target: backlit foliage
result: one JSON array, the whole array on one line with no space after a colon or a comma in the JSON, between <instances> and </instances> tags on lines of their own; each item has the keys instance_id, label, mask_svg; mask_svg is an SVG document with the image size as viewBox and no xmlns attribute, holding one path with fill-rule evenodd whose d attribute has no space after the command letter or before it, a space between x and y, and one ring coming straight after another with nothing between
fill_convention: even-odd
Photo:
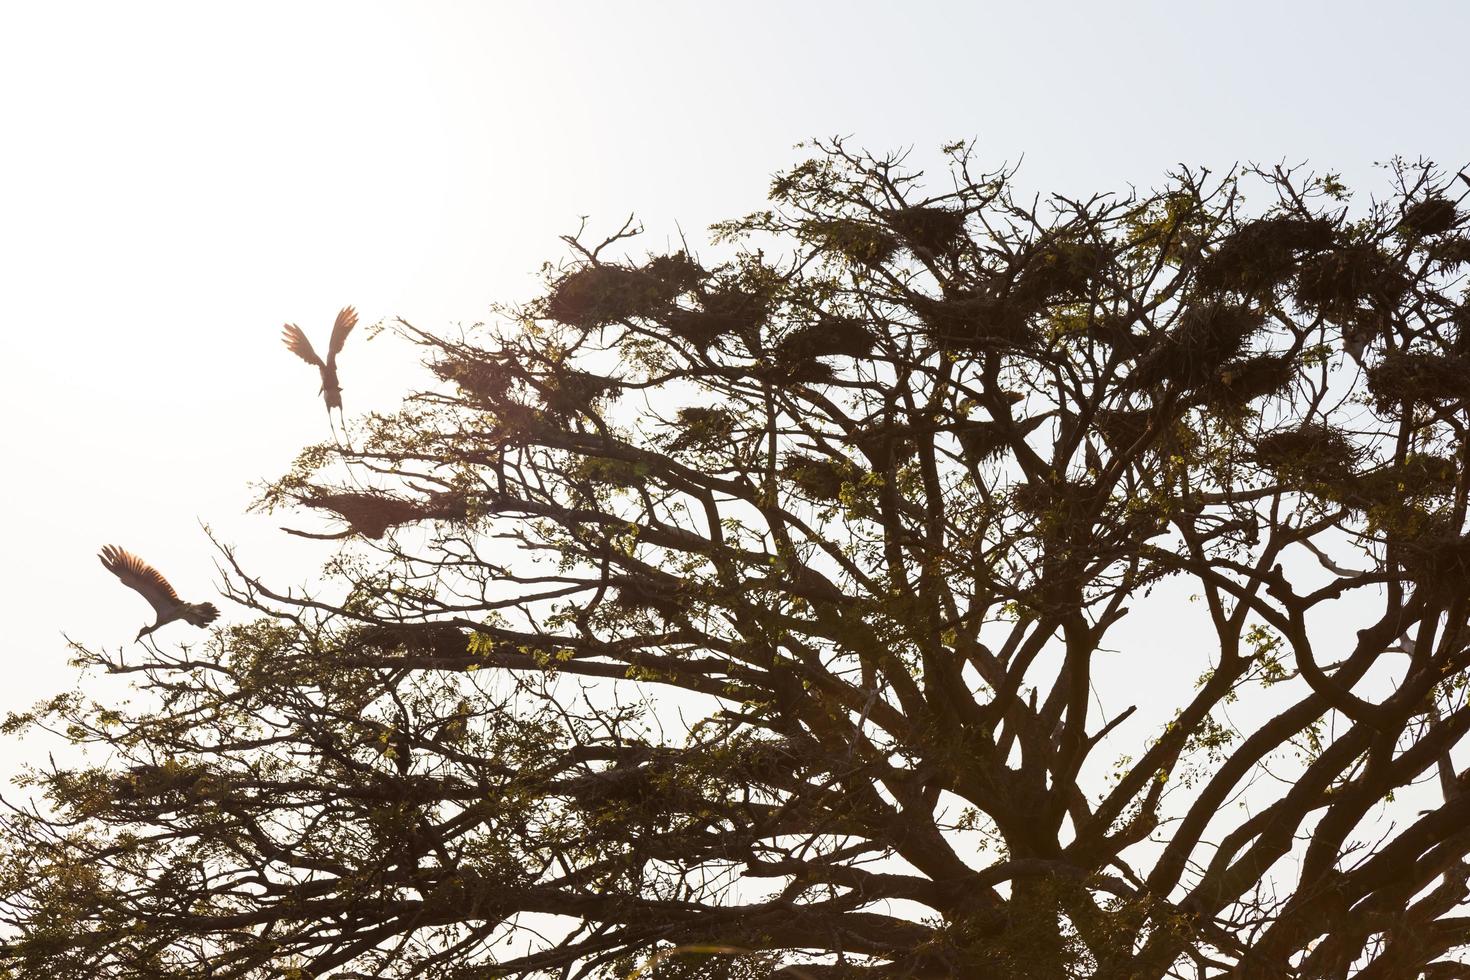
<instances>
[{"instance_id":1,"label":"backlit foliage","mask_svg":"<svg viewBox=\"0 0 1470 980\"><path fill-rule=\"evenodd\" d=\"M631 225L597 245L576 235L541 298L453 339L402 325L433 374L397 416L367 419L349 447L314 448L261 498L300 531L344 540L310 596L232 570L231 591L256 616L189 650L76 650L82 664L130 672L143 691L127 706L60 697L9 727L47 726L94 750L91 767L37 767L28 782L39 803L8 814L0 878L8 975L59 977L1040 977L1461 977L1470 799L1455 751L1470 724L1461 678L1470 662L1466 434L1470 419L1469 249L1460 183L1423 164L1388 167L1392 188L1356 206L1336 176L1274 170L1176 171L1154 192L1078 200L1020 195L1007 172L975 173L968 146L948 147L948 173L930 178L832 142L774 181L769 209L718 226L708 252L641 253ZM1164 648L1187 667L1177 692L1153 683ZM1168 635L1140 650L1139 617Z\"/></svg>"}]
</instances>

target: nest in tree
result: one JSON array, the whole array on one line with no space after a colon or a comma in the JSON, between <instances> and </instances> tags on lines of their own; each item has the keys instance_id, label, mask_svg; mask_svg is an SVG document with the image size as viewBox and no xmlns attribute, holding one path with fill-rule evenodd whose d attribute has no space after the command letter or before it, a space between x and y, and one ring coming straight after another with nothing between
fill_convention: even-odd
<instances>
[{"instance_id":1,"label":"nest in tree","mask_svg":"<svg viewBox=\"0 0 1470 980\"><path fill-rule=\"evenodd\" d=\"M1026 311L1017 305L980 292L954 291L939 299L914 295L912 303L935 346L942 350L976 351L1017 350L1029 348L1035 340Z\"/></svg>"},{"instance_id":2,"label":"nest in tree","mask_svg":"<svg viewBox=\"0 0 1470 980\"><path fill-rule=\"evenodd\" d=\"M371 492L360 493L340 492L336 493L321 493L299 497L300 503L313 508L328 510L336 514L349 524L352 531L371 539L381 538L390 528L408 524L432 516L430 509L423 504L383 493Z\"/></svg>"},{"instance_id":3,"label":"nest in tree","mask_svg":"<svg viewBox=\"0 0 1470 980\"><path fill-rule=\"evenodd\" d=\"M1460 222L1460 216L1453 202L1441 197L1433 197L1418 202L1406 209L1397 229L1402 236L1413 238L1438 234L1451 230Z\"/></svg>"},{"instance_id":4,"label":"nest in tree","mask_svg":"<svg viewBox=\"0 0 1470 980\"><path fill-rule=\"evenodd\" d=\"M916 455L917 449L909 427L888 424L876 427L860 429L847 440L868 458L876 468L883 470L907 460Z\"/></svg>"},{"instance_id":5,"label":"nest in tree","mask_svg":"<svg viewBox=\"0 0 1470 980\"><path fill-rule=\"evenodd\" d=\"M438 360L431 366L434 373L443 380L450 381L457 385L463 393L481 402L495 404L503 400L512 382L511 374L502 364L457 358Z\"/></svg>"},{"instance_id":6,"label":"nest in tree","mask_svg":"<svg viewBox=\"0 0 1470 980\"><path fill-rule=\"evenodd\" d=\"M1280 476L1288 476L1328 484L1345 482L1353 478L1353 467L1360 453L1345 433L1326 424L1311 423L1295 429L1281 431L1265 436L1256 443L1254 455L1256 462Z\"/></svg>"},{"instance_id":7,"label":"nest in tree","mask_svg":"<svg viewBox=\"0 0 1470 980\"><path fill-rule=\"evenodd\" d=\"M829 458L793 453L784 458L784 476L802 493L810 499L832 501L839 500L843 485L855 483L858 474L851 463L840 463Z\"/></svg>"},{"instance_id":8,"label":"nest in tree","mask_svg":"<svg viewBox=\"0 0 1470 980\"><path fill-rule=\"evenodd\" d=\"M824 316L816 322L799 326L787 333L776 346L775 355L778 360L788 363L812 360L817 358L841 356L860 358L868 356L876 346L876 337L863 321L853 317Z\"/></svg>"},{"instance_id":9,"label":"nest in tree","mask_svg":"<svg viewBox=\"0 0 1470 980\"><path fill-rule=\"evenodd\" d=\"M136 766L113 778L111 789L114 800L131 801L151 799L173 793L195 798L206 793L212 781L211 775L205 766L185 765L169 762L162 765L145 764Z\"/></svg>"},{"instance_id":10,"label":"nest in tree","mask_svg":"<svg viewBox=\"0 0 1470 980\"><path fill-rule=\"evenodd\" d=\"M914 206L889 211L883 216L886 223L909 244L935 255L949 254L966 233L966 212L941 206Z\"/></svg>"},{"instance_id":11,"label":"nest in tree","mask_svg":"<svg viewBox=\"0 0 1470 980\"><path fill-rule=\"evenodd\" d=\"M1014 486L1010 495L1011 502L1018 511L1036 517L1048 515L1064 522L1070 522L1086 504L1086 489L1073 484L1056 485L1042 480L1034 480Z\"/></svg>"},{"instance_id":12,"label":"nest in tree","mask_svg":"<svg viewBox=\"0 0 1470 980\"><path fill-rule=\"evenodd\" d=\"M401 623L397 624L367 626L351 638L352 645L364 649L376 650L383 653L417 655L454 656L465 654L468 650L468 637L464 631L453 625L442 623Z\"/></svg>"},{"instance_id":13,"label":"nest in tree","mask_svg":"<svg viewBox=\"0 0 1470 980\"><path fill-rule=\"evenodd\" d=\"M644 265L641 270L664 284L668 289L683 293L694 289L708 277L709 273L682 250L671 255L653 256Z\"/></svg>"},{"instance_id":14,"label":"nest in tree","mask_svg":"<svg viewBox=\"0 0 1470 980\"><path fill-rule=\"evenodd\" d=\"M1100 243L1067 239L1048 241L1029 255L1012 287L1011 296L1023 305L1036 308L1059 298L1080 298L1090 294L1094 282L1107 269L1111 261L1111 254L1108 248Z\"/></svg>"},{"instance_id":15,"label":"nest in tree","mask_svg":"<svg viewBox=\"0 0 1470 980\"><path fill-rule=\"evenodd\" d=\"M1448 349L1455 354L1462 356L1470 354L1470 296L1450 313L1449 321L1455 328L1447 343Z\"/></svg>"},{"instance_id":16,"label":"nest in tree","mask_svg":"<svg viewBox=\"0 0 1470 980\"><path fill-rule=\"evenodd\" d=\"M1000 457L1011 445L1014 438L1023 437L1033 431L1045 421L1045 416L1037 416L1016 422L986 421L965 422L955 429L955 435L967 459L977 463Z\"/></svg>"},{"instance_id":17,"label":"nest in tree","mask_svg":"<svg viewBox=\"0 0 1470 980\"><path fill-rule=\"evenodd\" d=\"M627 764L620 762L610 767L569 780L567 784L573 806L592 812L613 809L619 821L629 821L635 826L665 821L668 814L708 811L708 802L701 790L708 777L703 771L696 773L687 764L650 754L646 757ZM679 976L660 967L660 976ZM688 972L681 975L692 977L696 973Z\"/></svg>"},{"instance_id":18,"label":"nest in tree","mask_svg":"<svg viewBox=\"0 0 1470 980\"><path fill-rule=\"evenodd\" d=\"M967 423L954 432L966 458L975 464L1001 456L1009 444L1009 430L1007 426L995 421L980 421Z\"/></svg>"},{"instance_id":19,"label":"nest in tree","mask_svg":"<svg viewBox=\"0 0 1470 980\"><path fill-rule=\"evenodd\" d=\"M1458 467L1454 459L1428 454L1409 454L1402 464L1391 464L1359 475L1348 492L1343 495L1344 502L1361 510L1379 506L1394 508L1405 505L1407 501L1448 497L1453 494L1458 480Z\"/></svg>"},{"instance_id":20,"label":"nest in tree","mask_svg":"<svg viewBox=\"0 0 1470 980\"><path fill-rule=\"evenodd\" d=\"M561 415L570 415L591 410L597 403L618 389L618 382L614 379L575 370L563 370L543 380L546 387L541 396L548 410Z\"/></svg>"},{"instance_id":21,"label":"nest in tree","mask_svg":"<svg viewBox=\"0 0 1470 980\"><path fill-rule=\"evenodd\" d=\"M1463 584L1470 573L1470 541L1448 515L1414 508L1407 508L1396 516L1391 526L1385 527L1391 544L1397 545L1397 558L1420 590L1456 593L1463 589Z\"/></svg>"},{"instance_id":22,"label":"nest in tree","mask_svg":"<svg viewBox=\"0 0 1470 980\"><path fill-rule=\"evenodd\" d=\"M699 294L700 305L707 314L725 320L738 332L748 332L762 325L770 314L771 298L763 293L744 289L734 283L723 283L714 288L708 289Z\"/></svg>"},{"instance_id":23,"label":"nest in tree","mask_svg":"<svg viewBox=\"0 0 1470 980\"><path fill-rule=\"evenodd\" d=\"M1197 280L1205 291L1233 291L1253 295L1272 291L1288 279L1302 256L1330 249L1336 240L1336 226L1328 219L1280 216L1247 222L1227 237L1198 265Z\"/></svg>"},{"instance_id":24,"label":"nest in tree","mask_svg":"<svg viewBox=\"0 0 1470 980\"><path fill-rule=\"evenodd\" d=\"M647 468L645 464L630 460L600 456L582 456L571 468L571 473L574 477L594 483L622 488L631 488L641 486L647 481Z\"/></svg>"},{"instance_id":25,"label":"nest in tree","mask_svg":"<svg viewBox=\"0 0 1470 980\"><path fill-rule=\"evenodd\" d=\"M698 449L706 450L726 445L731 441L738 419L734 412L722 408L691 407L678 410L677 421L680 431L667 445L671 451Z\"/></svg>"},{"instance_id":26,"label":"nest in tree","mask_svg":"<svg viewBox=\"0 0 1470 980\"><path fill-rule=\"evenodd\" d=\"M464 492L460 491L447 492L431 494L428 499L421 504L421 513L424 518L442 521L465 521L470 517L471 502Z\"/></svg>"},{"instance_id":27,"label":"nest in tree","mask_svg":"<svg viewBox=\"0 0 1470 980\"><path fill-rule=\"evenodd\" d=\"M1174 329L1164 336L1139 363L1132 376L1135 383L1144 387L1167 383L1183 388L1192 388L1216 379L1219 368L1239 354L1247 341L1265 325L1264 317L1257 311L1245 306L1218 301L1202 303L1185 311Z\"/></svg>"},{"instance_id":28,"label":"nest in tree","mask_svg":"<svg viewBox=\"0 0 1470 980\"><path fill-rule=\"evenodd\" d=\"M821 361L810 360L787 363L779 360L761 361L743 370L752 380L765 381L779 386L792 385L822 385L834 383L837 379L837 371L830 365Z\"/></svg>"},{"instance_id":29,"label":"nest in tree","mask_svg":"<svg viewBox=\"0 0 1470 980\"><path fill-rule=\"evenodd\" d=\"M672 620L687 610L688 599L680 593L676 587L641 579L629 578L618 581L616 594L609 600L613 606L626 612L653 610L667 620Z\"/></svg>"},{"instance_id":30,"label":"nest in tree","mask_svg":"<svg viewBox=\"0 0 1470 980\"><path fill-rule=\"evenodd\" d=\"M1152 417L1151 410L1107 409L1098 409L1093 417L1093 425L1101 435L1105 444L1116 454L1126 450L1137 444L1147 433Z\"/></svg>"},{"instance_id":31,"label":"nest in tree","mask_svg":"<svg viewBox=\"0 0 1470 980\"><path fill-rule=\"evenodd\" d=\"M710 346L722 337L749 335L758 329L769 316L770 303L767 297L727 283L698 292L698 309L675 308L668 311L661 321L670 332L689 343L702 348Z\"/></svg>"},{"instance_id":32,"label":"nest in tree","mask_svg":"<svg viewBox=\"0 0 1470 980\"><path fill-rule=\"evenodd\" d=\"M508 399L493 406L495 423L495 437L500 441L506 443L516 443L523 442L527 436L536 433L544 424L543 414L534 406Z\"/></svg>"},{"instance_id":33,"label":"nest in tree","mask_svg":"<svg viewBox=\"0 0 1470 980\"><path fill-rule=\"evenodd\" d=\"M1088 336L1112 347L1125 356L1136 356L1144 346L1144 340L1133 333L1131 325L1133 321L1131 317L1115 315L1103 312L1094 316L1089 323Z\"/></svg>"},{"instance_id":34,"label":"nest in tree","mask_svg":"<svg viewBox=\"0 0 1470 980\"><path fill-rule=\"evenodd\" d=\"M1256 399L1279 393L1289 385L1296 375L1296 366L1289 356L1268 354L1230 360L1219 366L1213 380L1207 384L1206 400L1222 407L1243 408Z\"/></svg>"},{"instance_id":35,"label":"nest in tree","mask_svg":"<svg viewBox=\"0 0 1470 980\"><path fill-rule=\"evenodd\" d=\"M1462 265L1470 265L1470 238L1456 236L1436 241L1428 249L1428 255L1444 272Z\"/></svg>"},{"instance_id":36,"label":"nest in tree","mask_svg":"<svg viewBox=\"0 0 1470 980\"><path fill-rule=\"evenodd\" d=\"M1433 353L1388 351L1380 362L1368 369L1368 387L1382 407L1417 400L1440 403L1454 403L1470 398L1470 359Z\"/></svg>"},{"instance_id":37,"label":"nest in tree","mask_svg":"<svg viewBox=\"0 0 1470 980\"><path fill-rule=\"evenodd\" d=\"M1372 245L1352 245L1317 256L1302 264L1297 277L1296 299L1305 307L1335 318L1351 318L1365 301L1375 305L1386 305L1395 302L1409 286L1408 279L1388 255Z\"/></svg>"},{"instance_id":38,"label":"nest in tree","mask_svg":"<svg viewBox=\"0 0 1470 980\"><path fill-rule=\"evenodd\" d=\"M802 224L803 233L827 252L840 256L852 263L873 268L881 267L893 258L901 246L898 240L879 224L849 218L810 219Z\"/></svg>"},{"instance_id":39,"label":"nest in tree","mask_svg":"<svg viewBox=\"0 0 1470 980\"><path fill-rule=\"evenodd\" d=\"M708 348L723 336L737 332L735 327L726 319L699 309L674 308L667 313L662 322L671 334L701 349Z\"/></svg>"},{"instance_id":40,"label":"nest in tree","mask_svg":"<svg viewBox=\"0 0 1470 980\"><path fill-rule=\"evenodd\" d=\"M597 264L584 266L565 275L555 283L546 301L546 315L556 321L580 328L591 328L636 318L651 318L662 312L675 297L693 288L706 273L682 252L672 256L656 257L640 268L611 264Z\"/></svg>"},{"instance_id":41,"label":"nest in tree","mask_svg":"<svg viewBox=\"0 0 1470 980\"><path fill-rule=\"evenodd\" d=\"M763 739L752 737L734 745L728 759L723 761L725 776L740 785L750 784L788 788L797 783L805 762L798 753L798 743L794 741Z\"/></svg>"}]
</instances>

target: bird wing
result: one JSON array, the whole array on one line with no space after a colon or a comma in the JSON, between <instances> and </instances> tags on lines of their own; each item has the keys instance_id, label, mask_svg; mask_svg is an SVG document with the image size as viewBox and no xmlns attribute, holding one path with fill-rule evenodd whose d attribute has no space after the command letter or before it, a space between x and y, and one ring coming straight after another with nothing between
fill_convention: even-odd
<instances>
[{"instance_id":1,"label":"bird wing","mask_svg":"<svg viewBox=\"0 0 1470 980\"><path fill-rule=\"evenodd\" d=\"M160 616L177 607L181 602L175 590L157 570L136 556L116 546L108 545L102 549L99 558L103 565L126 585L141 594Z\"/></svg>"},{"instance_id":2,"label":"bird wing","mask_svg":"<svg viewBox=\"0 0 1470 980\"><path fill-rule=\"evenodd\" d=\"M333 360L341 350L348 335L357 323L357 315L354 307L349 306L342 309L337 316L331 336L329 350L329 360Z\"/></svg>"},{"instance_id":3,"label":"bird wing","mask_svg":"<svg viewBox=\"0 0 1470 980\"><path fill-rule=\"evenodd\" d=\"M282 340L291 351L308 363L320 367L324 366L304 334L295 324L285 324L283 330Z\"/></svg>"}]
</instances>

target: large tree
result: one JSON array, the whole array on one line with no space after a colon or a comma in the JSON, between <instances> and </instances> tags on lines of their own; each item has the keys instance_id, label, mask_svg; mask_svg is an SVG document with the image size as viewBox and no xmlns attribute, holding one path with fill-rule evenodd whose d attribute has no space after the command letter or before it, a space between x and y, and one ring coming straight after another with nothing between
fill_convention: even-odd
<instances>
[{"instance_id":1,"label":"large tree","mask_svg":"<svg viewBox=\"0 0 1470 980\"><path fill-rule=\"evenodd\" d=\"M640 254L631 224L599 244L579 234L540 298L454 337L400 326L437 378L393 416L364 419L351 443L310 448L261 500L299 530L343 540L309 594L260 581L224 547L228 595L253 612L194 646L75 650L83 665L129 673L137 690L127 705L63 695L9 725L48 727L93 750L90 763L36 769L29 803L5 818L0 894L10 975L61 977L857 977L1470 977L1454 951L1469 945L1470 774L1454 758L1470 724L1470 537L1466 536L1470 329L1460 183L1425 164L1395 164L1377 201L1352 201L1336 177L1277 168L1178 172L1146 195L1022 198L1008 172L974 173L968 147L950 147L943 184L833 141L773 183L770 209L720 226L705 253ZM1161 711L1148 680L1162 646L1199 681ZM1169 644L1140 643L1139 618L1171 632ZM1145 711L1092 692L1130 686Z\"/></svg>"}]
</instances>

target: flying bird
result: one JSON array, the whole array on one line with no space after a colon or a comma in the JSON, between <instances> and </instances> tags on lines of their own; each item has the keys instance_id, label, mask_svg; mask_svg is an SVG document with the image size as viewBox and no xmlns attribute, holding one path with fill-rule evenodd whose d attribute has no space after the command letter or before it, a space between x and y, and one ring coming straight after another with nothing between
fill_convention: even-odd
<instances>
[{"instance_id":1,"label":"flying bird","mask_svg":"<svg viewBox=\"0 0 1470 980\"><path fill-rule=\"evenodd\" d=\"M325 362L319 357L301 329L294 324L286 324L283 329L283 342L294 353L308 363L317 366L321 375L322 385L319 393L323 395L329 412L335 408L340 412L342 408L341 390L336 369L335 358L342 348L348 335L357 323L357 315L354 308L350 306L341 309L335 321Z\"/></svg>"},{"instance_id":2,"label":"flying bird","mask_svg":"<svg viewBox=\"0 0 1470 980\"><path fill-rule=\"evenodd\" d=\"M211 603L191 603L182 601L173 588L157 570L131 553L109 544L102 549L99 558L104 567L115 575L126 585L141 594L156 611L156 623L141 629L135 640L139 640L166 624L181 619L197 627L205 627L219 616L219 610Z\"/></svg>"}]
</instances>

